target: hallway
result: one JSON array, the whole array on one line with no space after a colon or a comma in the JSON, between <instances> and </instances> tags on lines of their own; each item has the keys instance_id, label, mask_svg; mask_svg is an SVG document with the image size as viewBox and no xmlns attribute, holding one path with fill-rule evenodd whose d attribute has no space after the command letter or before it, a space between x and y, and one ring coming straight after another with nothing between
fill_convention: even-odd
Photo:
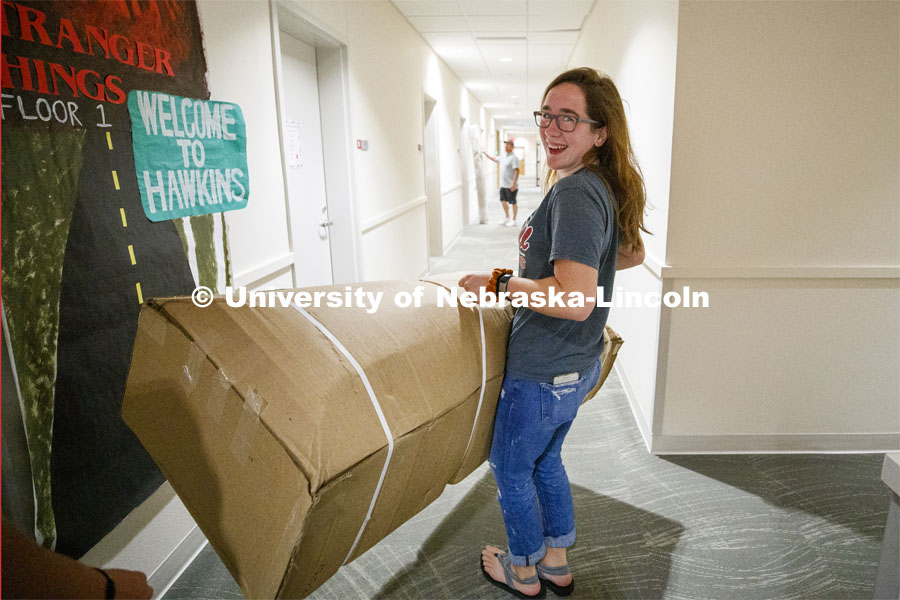
<instances>
[{"instance_id":1,"label":"hallway","mask_svg":"<svg viewBox=\"0 0 900 600\"><path fill-rule=\"evenodd\" d=\"M486 334L393 311L357 326L328 298L321 320L283 305L284 314L231 311L230 292L287 301L281 290L380 282L456 281L461 273L518 267L519 228L543 198L535 180L553 164L564 175L586 155L589 127L612 184L621 233L643 218L644 265L617 273L609 323L626 341L606 385L581 411L564 451L575 495L578 540L570 555L578 583L574 598L872 598L887 521L876 596L900 596L900 196L900 1L518 0L3 0L3 143L8 149L3 187L3 509L38 541L91 567L145 572L159 599L273 597L289 573L326 577L310 554L345 557L376 541L368 522L384 523L377 544L314 591L313 598L508 598L477 572L483 544L506 545L492 476L485 464L437 497L443 480L422 478L435 502L410 518L418 493L405 488L407 502L349 502L384 445L362 393L372 400L389 449L435 432L434 452L408 452L416 461L445 458L462 436L410 416L441 401L487 389L488 360ZM509 141L519 162L518 226L505 226L497 188ZM401 488L418 463L386 460L374 490ZM257 423L271 427L273 462L247 460ZM317 347L333 318L360 347L365 368L340 341ZM383 410L367 377L382 370L384 393L403 402ZM550 366L554 337L542 331L530 344ZM494 373L500 373L506 321L496 318ZM299 511L320 502L317 525L299 533ZM464 424L465 408L447 407L426 416ZM326 527L361 520L355 541ZM582 91L554 84L562 76L594 81Z\"/></svg>"},{"instance_id":2,"label":"hallway","mask_svg":"<svg viewBox=\"0 0 900 600\"><path fill-rule=\"evenodd\" d=\"M487 202L488 224L474 224L466 227L450 250L443 257L431 257L429 270L430 274L478 271L489 271L494 268L502 267L517 270L518 255L517 238L522 224L538 206L542 198L539 187L535 186L521 187L517 197L518 205L518 219L515 227L507 227L503 225L504 216L496 188L487 193Z\"/></svg>"}]
</instances>

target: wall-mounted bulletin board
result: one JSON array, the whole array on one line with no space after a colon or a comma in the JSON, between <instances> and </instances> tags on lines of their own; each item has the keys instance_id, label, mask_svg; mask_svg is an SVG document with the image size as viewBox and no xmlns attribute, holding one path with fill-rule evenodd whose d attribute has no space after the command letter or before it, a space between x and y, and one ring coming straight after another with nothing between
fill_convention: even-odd
<instances>
[{"instance_id":1,"label":"wall-mounted bulletin board","mask_svg":"<svg viewBox=\"0 0 900 600\"><path fill-rule=\"evenodd\" d=\"M218 291L228 284L227 244L222 214L208 214L153 222L145 216L136 178L127 97L131 90L149 90L191 98L209 99L201 32L195 2L182 0L3 0L2 7L2 293L6 340L16 372L16 386L23 412L36 501L35 534L44 544L77 557L89 549L163 482L162 474L118 416L141 302L147 298L189 294L198 283Z\"/></svg>"}]
</instances>

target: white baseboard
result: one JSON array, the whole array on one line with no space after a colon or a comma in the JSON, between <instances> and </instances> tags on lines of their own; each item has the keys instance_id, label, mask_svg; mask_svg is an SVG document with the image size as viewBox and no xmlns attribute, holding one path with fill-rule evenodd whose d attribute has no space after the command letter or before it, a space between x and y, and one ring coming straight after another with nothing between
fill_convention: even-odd
<instances>
[{"instance_id":1,"label":"white baseboard","mask_svg":"<svg viewBox=\"0 0 900 600\"><path fill-rule=\"evenodd\" d=\"M115 528L80 559L83 563L100 568L117 568L137 570L145 573L154 591L154 598L161 598L206 544L207 540L167 481L144 502L136 508Z\"/></svg>"},{"instance_id":2,"label":"white baseboard","mask_svg":"<svg viewBox=\"0 0 900 600\"><path fill-rule=\"evenodd\" d=\"M637 401L636 395L621 361L618 361L612 365L617 374L625 392L628 403L643 440L648 452L652 452L652 430L643 413Z\"/></svg>"},{"instance_id":3,"label":"white baseboard","mask_svg":"<svg viewBox=\"0 0 900 600\"><path fill-rule=\"evenodd\" d=\"M640 407L633 388L621 363L617 362L614 367L623 386L631 411L648 451L654 455L739 454L793 454L870 453L900 452L900 433L842 434L810 434L740 435L676 435L654 434Z\"/></svg>"},{"instance_id":4,"label":"white baseboard","mask_svg":"<svg viewBox=\"0 0 900 600\"><path fill-rule=\"evenodd\" d=\"M443 256L445 256L461 238L466 226L464 224L463 228L458 231L450 242L446 246L443 251Z\"/></svg>"},{"instance_id":5,"label":"white baseboard","mask_svg":"<svg viewBox=\"0 0 900 600\"><path fill-rule=\"evenodd\" d=\"M861 434L847 433L845 434L788 434L764 435L653 435L651 442L651 453L655 455L690 454L804 454L879 453L896 452L900 447L900 434L884 433Z\"/></svg>"},{"instance_id":6,"label":"white baseboard","mask_svg":"<svg viewBox=\"0 0 900 600\"><path fill-rule=\"evenodd\" d=\"M177 580L193 561L203 548L207 545L208 541L199 527L195 526L193 530L176 546L165 560L148 579L149 584L154 590L154 600L161 598Z\"/></svg>"}]
</instances>

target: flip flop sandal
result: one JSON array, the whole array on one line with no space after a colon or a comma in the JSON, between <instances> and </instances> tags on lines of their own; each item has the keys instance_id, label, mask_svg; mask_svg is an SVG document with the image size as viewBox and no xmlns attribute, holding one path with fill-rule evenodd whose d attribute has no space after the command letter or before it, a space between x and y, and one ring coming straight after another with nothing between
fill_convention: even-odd
<instances>
[{"instance_id":1,"label":"flip flop sandal","mask_svg":"<svg viewBox=\"0 0 900 600\"><path fill-rule=\"evenodd\" d=\"M574 589L574 579L568 584L564 586L559 585L546 578L546 576L563 576L571 573L568 565L553 567L545 566L540 563L536 565L537 571L537 575L546 586L558 596L567 596L573 593Z\"/></svg>"},{"instance_id":2,"label":"flip flop sandal","mask_svg":"<svg viewBox=\"0 0 900 600\"><path fill-rule=\"evenodd\" d=\"M512 570L510 566L510 559L506 553L494 553L502 566L506 583L495 580L485 569L483 561L480 561L481 570L485 578L493 585L504 590L518 598L525 600L532 599L541 599L545 597L546 593L544 585L545 582L536 575L523 579L518 578ZM518 590L514 587L514 583L518 583L522 585L531 585L539 583L541 588L538 593L533 595L528 595Z\"/></svg>"}]
</instances>

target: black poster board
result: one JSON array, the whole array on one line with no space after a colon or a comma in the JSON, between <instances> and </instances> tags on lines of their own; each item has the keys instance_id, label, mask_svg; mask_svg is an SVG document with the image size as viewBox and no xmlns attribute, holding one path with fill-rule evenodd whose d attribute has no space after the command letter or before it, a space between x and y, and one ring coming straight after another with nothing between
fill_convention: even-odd
<instances>
[{"instance_id":1,"label":"black poster board","mask_svg":"<svg viewBox=\"0 0 900 600\"><path fill-rule=\"evenodd\" d=\"M225 240L211 240L214 214L183 221L150 222L143 214L135 176L126 96L131 89L148 89L198 98L209 98L198 12L193 0L54 0L2 2L2 15L2 299L23 407L36 499L35 535L46 545L75 556L82 555L163 482L162 474L118 415L142 299L191 293L196 284L187 253L195 253L195 264L214 265L198 274L199 282L216 290L216 246ZM187 225L200 234L191 239L207 241L189 248L183 231Z\"/></svg>"}]
</instances>

